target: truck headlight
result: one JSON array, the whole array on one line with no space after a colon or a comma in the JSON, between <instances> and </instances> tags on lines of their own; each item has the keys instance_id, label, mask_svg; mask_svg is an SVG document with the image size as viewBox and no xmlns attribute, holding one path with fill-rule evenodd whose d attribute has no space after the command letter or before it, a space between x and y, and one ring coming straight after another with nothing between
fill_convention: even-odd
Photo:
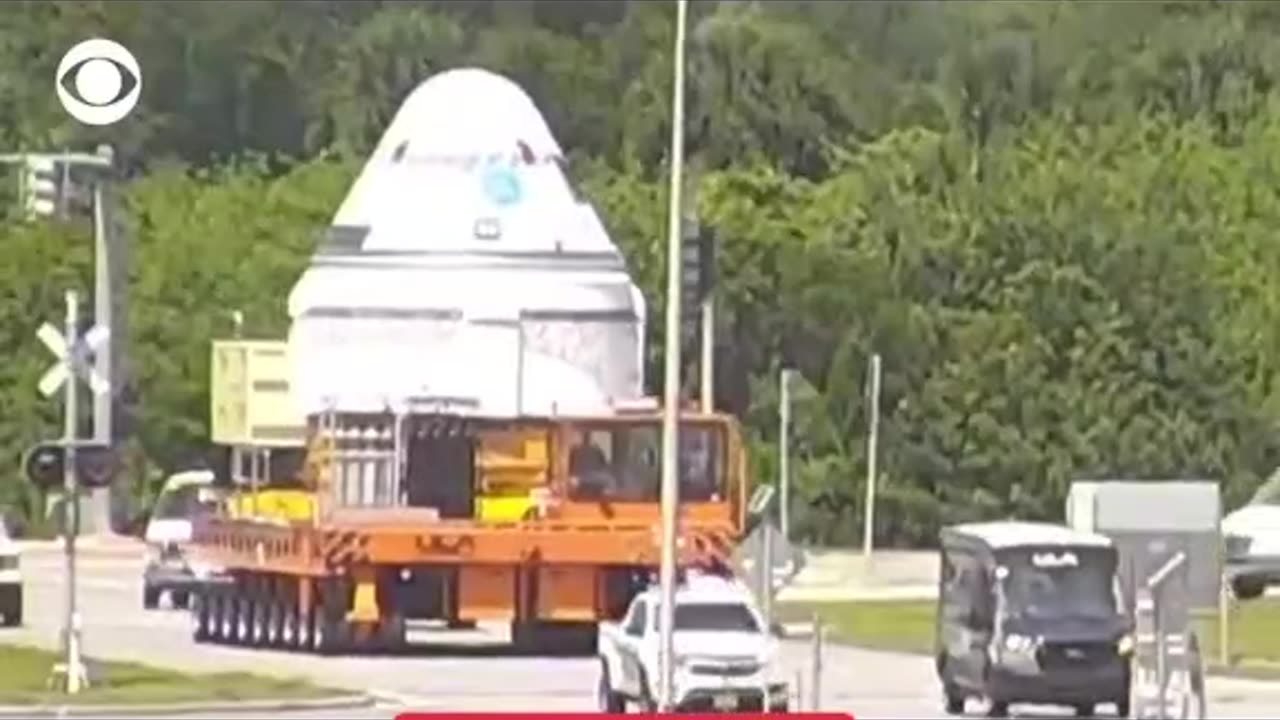
<instances>
[{"instance_id":1,"label":"truck headlight","mask_svg":"<svg viewBox=\"0 0 1280 720\"><path fill-rule=\"evenodd\" d=\"M1252 543L1252 537L1234 534L1227 534L1224 538L1224 550L1225 554L1228 559L1240 559L1248 556Z\"/></svg>"},{"instance_id":2,"label":"truck headlight","mask_svg":"<svg viewBox=\"0 0 1280 720\"><path fill-rule=\"evenodd\" d=\"M1035 649L1036 643L1033 638L1021 634L1011 633L1005 637L1003 648L1007 653L1018 655L1030 655Z\"/></svg>"},{"instance_id":3,"label":"truck headlight","mask_svg":"<svg viewBox=\"0 0 1280 720\"><path fill-rule=\"evenodd\" d=\"M1125 634L1117 641L1116 650L1120 656L1128 656L1134 651L1134 641L1132 635L1128 634Z\"/></svg>"}]
</instances>

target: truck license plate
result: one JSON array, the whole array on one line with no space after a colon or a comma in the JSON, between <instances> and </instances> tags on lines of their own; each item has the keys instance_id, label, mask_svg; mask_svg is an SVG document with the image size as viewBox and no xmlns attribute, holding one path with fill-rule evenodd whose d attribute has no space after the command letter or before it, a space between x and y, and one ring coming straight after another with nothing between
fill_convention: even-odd
<instances>
[{"instance_id":1,"label":"truck license plate","mask_svg":"<svg viewBox=\"0 0 1280 720\"><path fill-rule=\"evenodd\" d=\"M723 693L712 696L712 701L714 708L718 710L731 710L736 708L737 704L736 698L733 694Z\"/></svg>"}]
</instances>

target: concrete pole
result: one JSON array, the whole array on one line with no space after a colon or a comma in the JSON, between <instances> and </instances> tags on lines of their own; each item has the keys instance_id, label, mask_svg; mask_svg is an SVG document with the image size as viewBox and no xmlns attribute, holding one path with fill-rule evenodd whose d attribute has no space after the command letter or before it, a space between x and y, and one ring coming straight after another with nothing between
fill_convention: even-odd
<instances>
[{"instance_id":1,"label":"concrete pole","mask_svg":"<svg viewBox=\"0 0 1280 720\"><path fill-rule=\"evenodd\" d=\"M680 310L682 261L681 214L683 147L685 37L688 0L677 0L673 80L670 193L669 202L667 283L665 341L665 379L662 425L661 510L662 542L660 556L660 585L661 592L658 702L660 711L671 711L673 704L674 659L673 630L675 612L676 552L679 493L677 471L678 455L680 384Z\"/></svg>"},{"instance_id":2,"label":"concrete pole","mask_svg":"<svg viewBox=\"0 0 1280 720\"><path fill-rule=\"evenodd\" d=\"M715 304L711 292L702 300L701 309L701 354L700 371L701 409L703 413L714 413L714 352Z\"/></svg>"}]
</instances>

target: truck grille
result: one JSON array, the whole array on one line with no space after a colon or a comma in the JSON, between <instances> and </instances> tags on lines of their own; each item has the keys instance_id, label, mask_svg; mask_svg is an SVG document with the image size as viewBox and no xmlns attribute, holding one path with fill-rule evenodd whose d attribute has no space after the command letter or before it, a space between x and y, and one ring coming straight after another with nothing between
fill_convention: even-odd
<instances>
[{"instance_id":1,"label":"truck grille","mask_svg":"<svg viewBox=\"0 0 1280 720\"><path fill-rule=\"evenodd\" d=\"M1247 557L1250 551L1252 538L1243 536L1233 535L1227 535L1224 539L1224 546L1225 555L1230 559L1237 559Z\"/></svg>"},{"instance_id":2,"label":"truck grille","mask_svg":"<svg viewBox=\"0 0 1280 720\"><path fill-rule=\"evenodd\" d=\"M716 712L713 696L709 693L698 692L682 702L677 710L683 712L707 713ZM763 697L758 693L738 693L736 699L736 712L742 713L763 712L764 708Z\"/></svg>"},{"instance_id":3,"label":"truck grille","mask_svg":"<svg viewBox=\"0 0 1280 720\"><path fill-rule=\"evenodd\" d=\"M715 662L704 661L691 663L690 670L691 674L734 677L749 676L759 671L761 667L760 663L753 661L743 661Z\"/></svg>"},{"instance_id":4,"label":"truck grille","mask_svg":"<svg viewBox=\"0 0 1280 720\"><path fill-rule=\"evenodd\" d=\"M1043 669L1076 667L1103 664L1116 657L1115 647L1112 643L1100 642L1091 642L1087 643L1046 643L1037 652L1037 660Z\"/></svg>"}]
</instances>

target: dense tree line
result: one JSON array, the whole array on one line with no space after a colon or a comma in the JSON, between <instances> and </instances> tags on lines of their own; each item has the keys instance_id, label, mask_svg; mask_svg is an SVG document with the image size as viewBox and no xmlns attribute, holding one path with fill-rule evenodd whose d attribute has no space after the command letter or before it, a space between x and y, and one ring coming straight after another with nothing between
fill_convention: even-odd
<instances>
[{"instance_id":1,"label":"dense tree line","mask_svg":"<svg viewBox=\"0 0 1280 720\"><path fill-rule=\"evenodd\" d=\"M776 370L789 364L803 375L795 410L797 525L816 543L850 542L860 534L865 454L867 356L884 357L881 541L920 542L945 521L1004 515L1058 517L1069 481L1087 477L1203 477L1221 479L1230 502L1238 502L1278 463L1276 421L1280 416L1280 247L1269 234L1280 225L1280 53L1268 39L1280 25L1280 10L1263 3L790 2L694 2L689 48L689 150L699 213L722 237L718 399L748 424L758 477L776 476ZM673 6L662 2L493 2L12 3L0 8L0 138L6 150L115 144L129 172L123 217L131 239L132 412L138 487L197 455L207 439L208 340L230 332L229 308L244 310L248 335L280 336L285 328L284 297L356 170L407 91L435 71L470 64L505 73L524 86L543 110L661 318ZM0 228L0 336L9 350L0 369L0 452L15 461L0 473L0 496L37 511L16 470L21 450L56 427L57 408L33 390L48 358L30 335L40 320L57 317L64 287L91 288L88 231L79 224L28 223L14 217ZM47 81L65 47L91 34L115 38L135 51L144 70L144 98L131 119L103 131L78 126L61 112Z\"/></svg>"}]
</instances>

